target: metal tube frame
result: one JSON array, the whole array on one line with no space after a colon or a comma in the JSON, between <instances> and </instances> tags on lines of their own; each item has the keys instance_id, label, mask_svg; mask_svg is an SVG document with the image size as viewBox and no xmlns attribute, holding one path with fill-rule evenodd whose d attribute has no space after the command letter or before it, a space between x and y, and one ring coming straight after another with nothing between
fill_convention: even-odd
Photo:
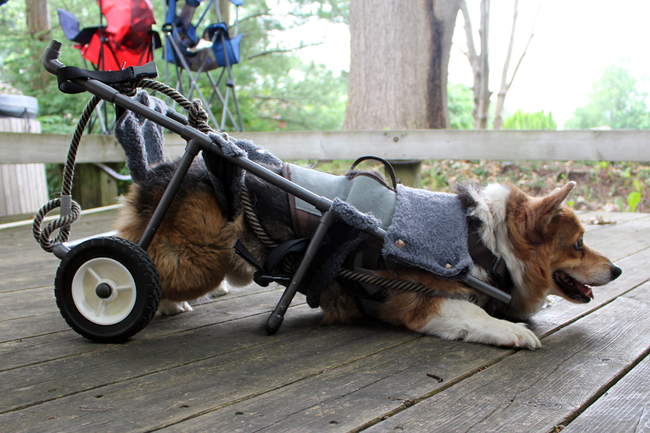
<instances>
[{"instance_id":1,"label":"metal tube frame","mask_svg":"<svg viewBox=\"0 0 650 433\"><path fill-rule=\"evenodd\" d=\"M188 143L179 166L172 178L143 235L140 245L145 251L150 244L186 173L199 151L211 152L316 207L322 214L320 223L297 270L273 312L267 321L266 330L269 334L275 333L279 328L286 312L309 266L329 227L336 218L335 212L329 210L333 201L308 190L257 164L242 156L227 156L222 150L209 136L189 126L185 117L177 113L170 116L161 114L135 101L109 86L99 81L91 79L76 79L72 81L104 100L120 106L144 117L180 135ZM510 302L510 295L469 275L462 282L468 286L506 303ZM43 53L43 64L46 70L55 75L60 67L64 66L58 59L61 43L53 40ZM369 234L383 241L386 233L383 229L379 228L375 231L369 230Z\"/></svg>"}]
</instances>

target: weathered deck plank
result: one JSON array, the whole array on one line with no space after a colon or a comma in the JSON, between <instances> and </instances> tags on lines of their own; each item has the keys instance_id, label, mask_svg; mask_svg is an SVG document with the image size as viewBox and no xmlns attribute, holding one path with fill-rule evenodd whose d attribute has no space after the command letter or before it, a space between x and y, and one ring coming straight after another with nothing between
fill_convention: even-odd
<instances>
[{"instance_id":1,"label":"weathered deck plank","mask_svg":"<svg viewBox=\"0 0 650 433\"><path fill-rule=\"evenodd\" d=\"M563 433L620 432L635 432L650 431L650 395L648 391L650 387L650 357L646 357L583 413L570 423Z\"/></svg>"},{"instance_id":2,"label":"weathered deck plank","mask_svg":"<svg viewBox=\"0 0 650 433\"><path fill-rule=\"evenodd\" d=\"M241 432L264 427L261 431L321 431L325 428L332 431L347 431L358 427L371 420L375 421L403 409L412 402L425 400L429 395L460 381L479 370L486 368L513 354L513 351L470 345L471 349L437 339L425 337L411 345L420 345L416 355L408 351L406 345L392 350L394 354L382 353L380 359L366 360L377 369L385 361L399 365L396 360L410 359L413 364L399 371L388 369L384 377L372 370L368 371L357 365L345 367L352 371L359 371L371 379L369 385L363 386L353 373L346 373L346 378L354 384L347 394L337 394L341 387L335 379L328 386L323 383L328 376L293 385L283 390L254 398L244 403L216 411L169 429L171 431L203 431L208 425L226 426L228 431L246 426ZM591 311L595 311L635 286L650 280L650 271L624 273L628 279L616 287L610 287L605 296L597 295L600 299L591 303L587 312L586 306L560 301L534 318L531 327L539 335L549 335ZM278 413L270 414L265 410L264 420L258 419L260 412L254 408L268 408L277 398L286 403L286 407ZM623 266L640 267L650 259L650 251L645 254L621 261ZM425 375L428 371L444 378L444 382L439 384ZM430 346L431 355L425 358L421 357L425 346ZM310 402L302 411L297 409Z\"/></svg>"},{"instance_id":3,"label":"weathered deck plank","mask_svg":"<svg viewBox=\"0 0 650 433\"><path fill-rule=\"evenodd\" d=\"M136 356L140 347L136 347L128 360L122 347L116 348L115 365L107 365L107 373L126 372L134 368L154 370L149 374L76 392L71 389L61 398L38 403L24 409L12 411L0 417L0 421L12 432L41 430L74 431L86 417L93 423L109 423L112 431L145 431L163 426L209 410L302 380L336 367L407 342L420 337L403 330L387 327L378 332L375 326L344 327L336 326L321 328L314 332L300 332L272 342L261 330L265 318L257 317L257 333L250 328L243 334L234 334L217 339L218 335L200 345L198 340L192 351L187 348L189 341L185 340L180 347L167 347L166 353L170 355L175 366L156 367L163 362L165 353L158 343L146 357ZM208 342L227 347L233 343L223 340L229 338L234 341L256 337L264 342L217 356L206 357L203 353ZM287 328L313 326L313 314L307 324L295 315L287 320ZM88 375L75 379L74 388L90 385ZM194 352L192 359L176 360L179 355L188 352ZM104 371L100 359L93 369L99 373ZM52 386L49 381L39 387L48 388ZM68 379L59 381L60 386L66 386ZM78 368L87 369L84 363L78 362ZM49 414L57 414L56 419L50 421Z\"/></svg>"},{"instance_id":4,"label":"weathered deck plank","mask_svg":"<svg viewBox=\"0 0 650 433\"><path fill-rule=\"evenodd\" d=\"M233 405L213 411L201 416L162 430L166 432L243 431L269 431L296 432L349 431L373 419L378 418L404 407L427 393L445 388L461 380L466 376L509 354L508 350L486 346L462 345L429 337L421 338L304 380ZM428 376L427 372L443 377L443 383Z\"/></svg>"},{"instance_id":5,"label":"weathered deck plank","mask_svg":"<svg viewBox=\"0 0 650 433\"><path fill-rule=\"evenodd\" d=\"M388 431L392 429L410 431L475 431L547 432L578 411L615 382L628 369L648 354L650 343L650 311L648 303L621 297L605 307L583 318L573 326L564 328L543 339L544 348L533 352L520 352L475 375L443 393L439 393L413 407L403 411L367 431ZM650 284L640 288L647 296L650 291Z\"/></svg>"},{"instance_id":6,"label":"weathered deck plank","mask_svg":"<svg viewBox=\"0 0 650 433\"><path fill-rule=\"evenodd\" d=\"M549 431L555 424L570 423L566 431L586 431L598 421L588 406L607 390L597 404L606 405L607 416L642 420L646 402L640 393L636 400L608 399L635 386L624 381L647 373L647 361L642 361L650 349L650 268L650 214L599 214L618 223L587 227L586 242L614 259L625 271L618 280L594 291L596 299L586 306L560 300L534 317L530 327L542 337L543 349L535 351L516 351L424 337L390 326L363 320L353 326L319 326L320 312L308 308L298 296L278 334L268 337L263 330L264 321L282 292L278 289L247 288L196 306L194 311L173 317L156 317L149 326L124 345L99 345L88 342L67 327L56 306L51 285L59 260L39 249L27 226L0 230L0 414L0 425L8 431L87 431L92 424L92 431L265 431L391 431L396 428L408 431ZM87 216L73 230L74 239L109 230L114 213ZM443 383L427 376L429 372L444 378ZM583 220L594 213L582 213Z\"/></svg>"}]
</instances>

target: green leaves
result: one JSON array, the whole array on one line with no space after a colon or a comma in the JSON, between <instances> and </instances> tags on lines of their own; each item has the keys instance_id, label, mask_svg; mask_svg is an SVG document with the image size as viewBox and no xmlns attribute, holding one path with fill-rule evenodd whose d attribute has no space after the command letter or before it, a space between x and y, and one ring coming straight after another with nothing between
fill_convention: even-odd
<instances>
[{"instance_id":1,"label":"green leaves","mask_svg":"<svg viewBox=\"0 0 650 433\"><path fill-rule=\"evenodd\" d=\"M473 129L474 125L474 120L472 114L474 106L472 89L461 83L449 83L447 87L448 97L448 105L450 121L450 127L453 129Z\"/></svg>"},{"instance_id":2,"label":"green leaves","mask_svg":"<svg viewBox=\"0 0 650 433\"><path fill-rule=\"evenodd\" d=\"M609 127L613 129L645 129L650 128L650 111L647 103L648 93L637 89L637 79L628 72L623 66L611 66L605 70L603 77L594 84L586 105L575 110L572 117L564 125L566 129L586 129L598 127Z\"/></svg>"},{"instance_id":3,"label":"green leaves","mask_svg":"<svg viewBox=\"0 0 650 433\"><path fill-rule=\"evenodd\" d=\"M532 113L525 113L519 110L504 121L503 129L508 129L545 130L550 129L554 130L557 129L557 125L553 120L551 111L547 116L543 111Z\"/></svg>"},{"instance_id":4,"label":"green leaves","mask_svg":"<svg viewBox=\"0 0 650 433\"><path fill-rule=\"evenodd\" d=\"M640 203L641 199L641 195L638 191L634 191L630 193L629 192L627 199L628 205L630 209L630 212L634 212L638 204Z\"/></svg>"}]
</instances>

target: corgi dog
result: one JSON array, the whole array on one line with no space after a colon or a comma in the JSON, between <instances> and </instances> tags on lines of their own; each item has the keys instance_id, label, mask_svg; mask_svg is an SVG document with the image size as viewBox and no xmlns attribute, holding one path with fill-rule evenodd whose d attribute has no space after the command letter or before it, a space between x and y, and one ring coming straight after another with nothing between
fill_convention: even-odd
<instances>
[{"instance_id":1,"label":"corgi dog","mask_svg":"<svg viewBox=\"0 0 650 433\"><path fill-rule=\"evenodd\" d=\"M373 272L384 279L414 282L450 296L440 296L382 288L382 298L375 316L382 320L417 332L451 340L460 340L491 345L532 349L541 347L540 339L523 323L544 307L548 295L555 295L574 303L587 303L593 298L592 287L604 285L617 278L623 271L603 255L588 247L583 241L584 229L574 211L563 203L574 187L573 181L543 197L533 198L512 184L493 184L483 187L473 183L459 184L456 192L466 206L468 219L474 221L475 236L489 253L501 261L509 275L511 301L506 305L493 305L487 296L456 281L445 280L423 270L387 262ZM226 282L238 286L251 283L253 269L231 249L238 238L261 264L270 252L251 228L244 212L239 211L229 216L217 198L205 167L195 161L147 250L160 274L162 299L159 309L163 314L175 314L189 309L188 301L209 294ZM119 236L138 243L173 173L174 163L162 163L153 167L146 179L133 185L125 197L116 224ZM333 279L319 295L325 323L347 322L365 313L363 305L337 281ZM258 194L258 201L269 196L265 214L273 220L267 226L281 238L291 237L290 205L286 202L287 192ZM476 262L470 274L492 285L495 278L488 266ZM271 167L278 174L282 167Z\"/></svg>"}]
</instances>

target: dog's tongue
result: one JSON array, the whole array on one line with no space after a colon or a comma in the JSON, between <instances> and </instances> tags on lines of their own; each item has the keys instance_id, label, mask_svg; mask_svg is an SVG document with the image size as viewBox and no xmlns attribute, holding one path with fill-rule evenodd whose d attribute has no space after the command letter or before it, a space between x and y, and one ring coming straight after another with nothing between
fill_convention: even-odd
<instances>
[{"instance_id":1,"label":"dog's tongue","mask_svg":"<svg viewBox=\"0 0 650 433\"><path fill-rule=\"evenodd\" d=\"M579 291L584 294L591 298L593 300L594 298L591 287L590 286L581 284L576 282L576 286Z\"/></svg>"}]
</instances>

